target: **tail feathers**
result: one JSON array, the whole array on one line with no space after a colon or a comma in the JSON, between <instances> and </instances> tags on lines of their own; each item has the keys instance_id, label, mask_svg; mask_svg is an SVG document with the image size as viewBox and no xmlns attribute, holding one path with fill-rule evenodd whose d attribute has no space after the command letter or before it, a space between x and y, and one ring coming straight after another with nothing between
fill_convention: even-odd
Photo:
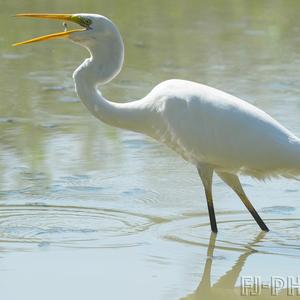
<instances>
[{"instance_id":1,"label":"tail feathers","mask_svg":"<svg viewBox=\"0 0 300 300\"><path fill-rule=\"evenodd\" d=\"M296 180L300 181L300 141L297 137L293 136L289 141L289 143L286 143L277 149L276 153L276 157L273 157L268 166L263 172L258 173L253 176L259 179L278 178L282 177Z\"/></svg>"}]
</instances>

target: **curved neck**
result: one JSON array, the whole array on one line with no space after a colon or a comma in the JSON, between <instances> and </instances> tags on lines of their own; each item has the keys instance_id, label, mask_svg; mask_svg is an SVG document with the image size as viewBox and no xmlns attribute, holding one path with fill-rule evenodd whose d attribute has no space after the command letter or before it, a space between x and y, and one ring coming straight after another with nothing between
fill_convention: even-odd
<instances>
[{"instance_id":1,"label":"curved neck","mask_svg":"<svg viewBox=\"0 0 300 300\"><path fill-rule=\"evenodd\" d=\"M107 124L113 126L139 132L144 132L145 118L145 111L141 107L141 102L137 101L126 103L121 103L111 102L104 98L100 91L97 88L97 86L108 82L114 78L119 72L121 68L123 60L123 56L117 53L100 51L100 55L98 57L98 53L93 51L97 49L90 49L91 57L85 60L74 72L73 76L77 93L83 103L94 116ZM111 57L113 55L119 55L117 60Z\"/></svg>"}]
</instances>

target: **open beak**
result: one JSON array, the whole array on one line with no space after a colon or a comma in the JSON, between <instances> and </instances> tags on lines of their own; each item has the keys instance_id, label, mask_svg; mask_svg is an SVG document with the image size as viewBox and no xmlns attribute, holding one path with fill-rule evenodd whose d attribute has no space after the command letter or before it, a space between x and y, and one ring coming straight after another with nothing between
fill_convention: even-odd
<instances>
[{"instance_id":1,"label":"open beak","mask_svg":"<svg viewBox=\"0 0 300 300\"><path fill-rule=\"evenodd\" d=\"M71 33L85 31L89 26L88 22L86 22L87 20L77 15L71 14L43 14L35 13L29 14L31 13L27 13L23 14L17 14L16 17L23 17L40 18L45 19L69 21L80 25L86 28L67 30L66 30L62 32L55 33L42 36L31 39L21 42L13 44L13 46L18 46L31 43L48 40L53 39L68 37Z\"/></svg>"}]
</instances>

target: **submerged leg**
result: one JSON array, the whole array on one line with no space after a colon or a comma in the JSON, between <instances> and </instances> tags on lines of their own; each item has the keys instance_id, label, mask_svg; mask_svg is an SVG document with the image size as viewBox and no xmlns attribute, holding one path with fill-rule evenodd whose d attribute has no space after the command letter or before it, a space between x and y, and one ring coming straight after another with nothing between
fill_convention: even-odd
<instances>
[{"instance_id":1,"label":"submerged leg","mask_svg":"<svg viewBox=\"0 0 300 300\"><path fill-rule=\"evenodd\" d=\"M240 198L257 223L263 231L269 231L268 227L266 225L261 218L247 197L243 189L239 180L238 176L227 173L221 172L217 172L217 173L225 183L231 187L236 193Z\"/></svg>"},{"instance_id":2,"label":"submerged leg","mask_svg":"<svg viewBox=\"0 0 300 300\"><path fill-rule=\"evenodd\" d=\"M213 232L217 233L217 227L214 209L212 194L212 184L213 168L207 165L201 164L200 163L197 167L198 173L202 181L204 187L207 203L210 221L211 229Z\"/></svg>"}]
</instances>

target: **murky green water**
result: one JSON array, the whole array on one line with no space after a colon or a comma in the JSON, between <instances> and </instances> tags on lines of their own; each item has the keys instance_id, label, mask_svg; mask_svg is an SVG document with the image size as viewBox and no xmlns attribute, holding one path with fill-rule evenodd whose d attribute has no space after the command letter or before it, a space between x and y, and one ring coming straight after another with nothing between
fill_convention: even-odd
<instances>
[{"instance_id":1,"label":"murky green water","mask_svg":"<svg viewBox=\"0 0 300 300\"><path fill-rule=\"evenodd\" d=\"M87 55L84 50L66 41L55 41L12 49L10 44L36 35L49 33L63 29L60 22L13 19L11 15L20 12L90 12L103 14L114 20L124 37L126 49L126 59L123 71L118 78L104 88L103 92L108 98L125 101L142 97L156 84L168 78L190 79L214 86L239 96L267 111L295 133L300 135L300 100L299 96L300 54L299 43L300 23L299 16L300 2L295 0L269 1L116 1L52 1L47 4L40 1L12 1L2 1L0 15L0 55L1 59L0 92L0 282L1 300L32 299L253 299L241 295L241 276L256 276L269 285L272 276L298 276L300 264L300 198L299 182L284 180L261 183L245 177L242 181L249 196L271 229L268 234L260 234L257 226L235 195L216 177L214 185L215 204L220 231L217 236L211 236L203 190L194 168L164 147L143 136L109 127L92 118L77 99L71 78L72 72ZM263 300L271 295L270 289L262 288Z\"/></svg>"}]
</instances>

